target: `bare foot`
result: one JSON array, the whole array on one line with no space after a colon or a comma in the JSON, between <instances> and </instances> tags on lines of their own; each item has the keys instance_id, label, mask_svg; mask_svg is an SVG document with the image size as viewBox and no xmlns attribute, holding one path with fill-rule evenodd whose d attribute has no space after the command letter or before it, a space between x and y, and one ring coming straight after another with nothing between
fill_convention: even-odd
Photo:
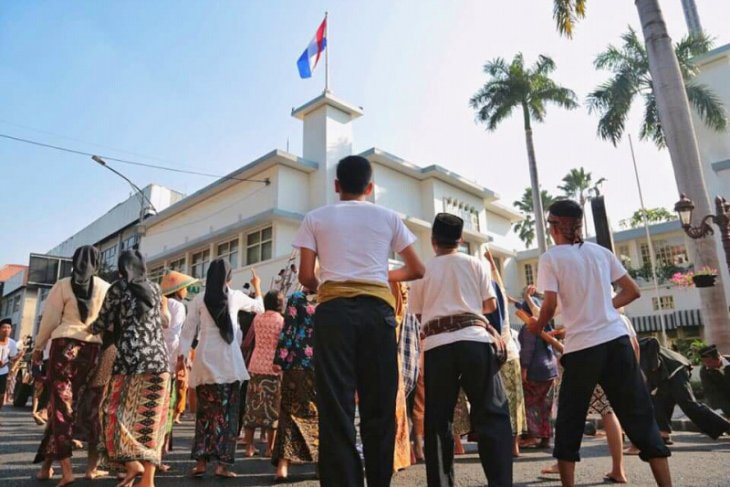
<instances>
[{"instance_id":1,"label":"bare foot","mask_svg":"<svg viewBox=\"0 0 730 487\"><path fill-rule=\"evenodd\" d=\"M92 470L86 473L84 478L88 480L93 480L102 477L108 476L109 472L108 471L97 469Z\"/></svg>"},{"instance_id":2,"label":"bare foot","mask_svg":"<svg viewBox=\"0 0 730 487\"><path fill-rule=\"evenodd\" d=\"M44 425L46 424L46 420L39 414L34 412L32 416L37 425Z\"/></svg>"},{"instance_id":3,"label":"bare foot","mask_svg":"<svg viewBox=\"0 0 730 487\"><path fill-rule=\"evenodd\" d=\"M76 450L80 450L84 448L83 444L81 441L77 440L72 440L72 448Z\"/></svg>"},{"instance_id":4,"label":"bare foot","mask_svg":"<svg viewBox=\"0 0 730 487\"><path fill-rule=\"evenodd\" d=\"M625 449L624 451L624 455L628 455L633 456L639 455L640 451L640 450L633 445L632 445Z\"/></svg>"},{"instance_id":5,"label":"bare foot","mask_svg":"<svg viewBox=\"0 0 730 487\"><path fill-rule=\"evenodd\" d=\"M215 475L216 477L225 478L236 478L237 474L227 469L228 468L222 465L218 465L215 470Z\"/></svg>"},{"instance_id":6,"label":"bare foot","mask_svg":"<svg viewBox=\"0 0 730 487\"><path fill-rule=\"evenodd\" d=\"M610 472L606 474L605 473L604 480L606 482L619 483L627 483L627 478L622 474L621 473L617 474Z\"/></svg>"},{"instance_id":7,"label":"bare foot","mask_svg":"<svg viewBox=\"0 0 730 487\"><path fill-rule=\"evenodd\" d=\"M63 478L57 483L55 487L64 487L74 483L76 478L72 477L68 477L70 478Z\"/></svg>"},{"instance_id":8,"label":"bare foot","mask_svg":"<svg viewBox=\"0 0 730 487\"><path fill-rule=\"evenodd\" d=\"M141 463L134 461L136 462L129 462L133 464L130 466L125 466L127 470L125 476L115 487L131 487L133 484L136 477L143 474L144 468Z\"/></svg>"},{"instance_id":9,"label":"bare foot","mask_svg":"<svg viewBox=\"0 0 730 487\"><path fill-rule=\"evenodd\" d=\"M54 475L54 471L52 467L48 467L47 469L43 468L41 470L36 476L36 479L42 481L50 480L53 476Z\"/></svg>"},{"instance_id":10,"label":"bare foot","mask_svg":"<svg viewBox=\"0 0 730 487\"><path fill-rule=\"evenodd\" d=\"M543 474L559 474L558 463L554 464L549 467L542 469L541 472Z\"/></svg>"},{"instance_id":11,"label":"bare foot","mask_svg":"<svg viewBox=\"0 0 730 487\"><path fill-rule=\"evenodd\" d=\"M171 466L166 464L162 464L156 469L159 471L165 473L171 470Z\"/></svg>"}]
</instances>

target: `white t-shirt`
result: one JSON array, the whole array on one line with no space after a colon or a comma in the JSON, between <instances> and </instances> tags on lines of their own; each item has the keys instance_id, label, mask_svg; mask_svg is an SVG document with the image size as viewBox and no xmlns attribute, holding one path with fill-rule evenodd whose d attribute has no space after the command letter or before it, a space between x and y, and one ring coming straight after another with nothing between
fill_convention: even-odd
<instances>
[{"instance_id":1,"label":"white t-shirt","mask_svg":"<svg viewBox=\"0 0 730 487\"><path fill-rule=\"evenodd\" d=\"M538 267L537 287L540 292L552 291L557 293L566 334L564 345L566 354L602 344L628 334L626 327L619 313L612 305L612 283L624 276L627 272L614 254L599 245L590 242L586 242L581 245L556 245L541 256Z\"/></svg>"},{"instance_id":2,"label":"white t-shirt","mask_svg":"<svg viewBox=\"0 0 730 487\"><path fill-rule=\"evenodd\" d=\"M8 337L5 344L0 343L0 363L6 364L0 368L0 375L5 375L9 373L9 367L7 363L11 359L15 358L17 356L18 352L17 342L11 338Z\"/></svg>"},{"instance_id":3,"label":"white t-shirt","mask_svg":"<svg viewBox=\"0 0 730 487\"><path fill-rule=\"evenodd\" d=\"M424 325L435 318L467 313L482 315L483 301L492 298L497 298L491 283L491 269L489 264L474 257L459 253L434 257L427 265L424 277L412 285L409 298L409 311L421 315L421 321ZM460 341L474 341L490 343L492 339L488 332L482 327L471 326L460 330L429 336L424 341L424 350Z\"/></svg>"},{"instance_id":4,"label":"white t-shirt","mask_svg":"<svg viewBox=\"0 0 730 487\"><path fill-rule=\"evenodd\" d=\"M175 374L178 357L178 350L182 331L186 316L186 309L185 304L178 300L173 298L168 298L168 310L170 314L170 322L168 328L162 330L164 340L167 347L170 367L169 371Z\"/></svg>"},{"instance_id":5,"label":"white t-shirt","mask_svg":"<svg viewBox=\"0 0 730 487\"><path fill-rule=\"evenodd\" d=\"M317 253L320 266L321 281L341 282L351 280L363 280L388 284L388 260L391 250L399 253L415 242L416 238L395 212L366 201L340 201L340 202L313 210L306 215L294 240L293 247L310 249Z\"/></svg>"}]
</instances>

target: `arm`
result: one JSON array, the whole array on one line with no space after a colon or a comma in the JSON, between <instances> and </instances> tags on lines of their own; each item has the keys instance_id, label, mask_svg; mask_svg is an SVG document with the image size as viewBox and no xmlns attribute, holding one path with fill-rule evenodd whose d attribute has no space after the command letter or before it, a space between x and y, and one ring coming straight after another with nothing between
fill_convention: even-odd
<instances>
[{"instance_id":1,"label":"arm","mask_svg":"<svg viewBox=\"0 0 730 487\"><path fill-rule=\"evenodd\" d=\"M555 315L557 307L557 293L553 291L545 291L543 303L541 308L539 308L539 314L537 320L533 317L531 321L527 324L529 331L539 336L550 320L552 320Z\"/></svg>"},{"instance_id":2,"label":"arm","mask_svg":"<svg viewBox=\"0 0 730 487\"><path fill-rule=\"evenodd\" d=\"M421 260L416 253L413 245L409 245L398 254L404 259L404 265L397 269L389 271L388 278L390 282L406 282L421 279L425 272L425 267Z\"/></svg>"},{"instance_id":3,"label":"arm","mask_svg":"<svg viewBox=\"0 0 730 487\"><path fill-rule=\"evenodd\" d=\"M99 334L106 330L111 330L115 322L115 319L118 308L119 307L111 303L119 301L114 299L115 295L118 293L117 286L112 285L107 292L104 298L101 309L96 319L89 327L89 332L92 334Z\"/></svg>"},{"instance_id":4,"label":"arm","mask_svg":"<svg viewBox=\"0 0 730 487\"><path fill-rule=\"evenodd\" d=\"M639 287L636 283L628 274L625 274L615 282L621 290L614 296L612 301L614 308L620 308L629 304L639 298L641 294Z\"/></svg>"},{"instance_id":5,"label":"arm","mask_svg":"<svg viewBox=\"0 0 730 487\"><path fill-rule=\"evenodd\" d=\"M527 304L533 316L538 316L540 312L540 308L534 301L532 297L535 292L535 286L531 285L526 288L524 295L524 300Z\"/></svg>"},{"instance_id":6,"label":"arm","mask_svg":"<svg viewBox=\"0 0 730 487\"><path fill-rule=\"evenodd\" d=\"M309 248L301 247L300 250L300 266L298 278L300 283L306 288L312 290L318 289L319 285L319 281L315 274L315 266L317 255L315 251Z\"/></svg>"},{"instance_id":7,"label":"arm","mask_svg":"<svg viewBox=\"0 0 730 487\"><path fill-rule=\"evenodd\" d=\"M178 352L178 370L185 367L185 360L189 353L193 342L200 326L200 314L198 310L199 299L195 298L189 305L189 311L183 325Z\"/></svg>"},{"instance_id":8,"label":"arm","mask_svg":"<svg viewBox=\"0 0 730 487\"><path fill-rule=\"evenodd\" d=\"M171 315L169 311L168 305L168 301L166 297L162 296L160 301L160 305L161 323L163 329L168 329L171 325Z\"/></svg>"},{"instance_id":9,"label":"arm","mask_svg":"<svg viewBox=\"0 0 730 487\"><path fill-rule=\"evenodd\" d=\"M494 312L497 308L496 298L487 298L489 299L484 300L482 304L482 310L483 314L489 314Z\"/></svg>"},{"instance_id":10,"label":"arm","mask_svg":"<svg viewBox=\"0 0 730 487\"><path fill-rule=\"evenodd\" d=\"M61 285L60 281L52 287L46 300L39 330L35 340L34 350L34 354L40 357L53 331L60 325L64 306Z\"/></svg>"}]
</instances>

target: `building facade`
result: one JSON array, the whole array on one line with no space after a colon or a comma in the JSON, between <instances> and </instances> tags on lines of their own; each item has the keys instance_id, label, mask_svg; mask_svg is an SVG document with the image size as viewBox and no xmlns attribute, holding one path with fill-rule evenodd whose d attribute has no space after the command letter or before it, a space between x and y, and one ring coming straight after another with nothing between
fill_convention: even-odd
<instances>
[{"instance_id":1,"label":"building facade","mask_svg":"<svg viewBox=\"0 0 730 487\"><path fill-rule=\"evenodd\" d=\"M252 267L260 275L265 289L270 287L278 273L296 260L291 244L302 219L309 210L337 201L334 185L336 166L340 159L353 153L353 120L363 115L362 110L327 92L293 111L291 115L303 122L303 153L301 157L281 150L274 150L184 199L149 219L141 247L153 277L160 277L165 269L181 270L204 280L210 260L220 256L229 259L233 265L233 286L239 288L250 279ZM513 255L512 223L522 218L517 212L499 203L497 194L439 166L422 167L374 147L358 154L369 159L373 165L375 189L370 201L397 211L412 231L418 236L417 251L422 258L431 257L430 228L435 214L446 211L457 214L465 220L465 243L461 250L479 256L488 242L501 262ZM391 263L397 267L399 257L393 254ZM357 235L352 235L352 243L357 246Z\"/></svg>"}]
</instances>

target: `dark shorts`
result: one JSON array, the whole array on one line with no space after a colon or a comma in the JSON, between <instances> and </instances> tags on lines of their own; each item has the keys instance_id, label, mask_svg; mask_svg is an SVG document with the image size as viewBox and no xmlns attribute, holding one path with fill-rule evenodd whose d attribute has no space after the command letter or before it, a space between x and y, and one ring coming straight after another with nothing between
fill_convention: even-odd
<instances>
[{"instance_id":1,"label":"dark shorts","mask_svg":"<svg viewBox=\"0 0 730 487\"><path fill-rule=\"evenodd\" d=\"M0 375L0 396L4 396L5 392L6 392L7 384L8 374L3 374L5 375Z\"/></svg>"}]
</instances>

